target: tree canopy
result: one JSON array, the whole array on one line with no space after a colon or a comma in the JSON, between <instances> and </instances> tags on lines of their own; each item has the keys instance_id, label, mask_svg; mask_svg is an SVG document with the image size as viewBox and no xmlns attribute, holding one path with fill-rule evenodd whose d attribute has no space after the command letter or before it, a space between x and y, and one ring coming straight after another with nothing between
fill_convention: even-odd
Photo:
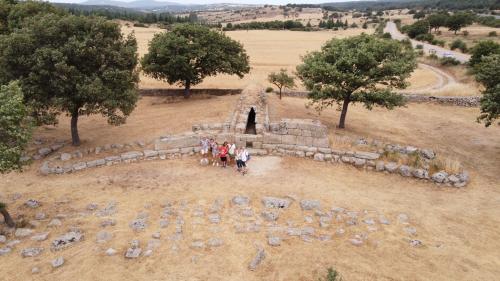
<instances>
[{"instance_id":1,"label":"tree canopy","mask_svg":"<svg viewBox=\"0 0 500 281\"><path fill-rule=\"evenodd\" d=\"M457 12L447 18L446 23L446 27L448 27L450 31L454 31L455 35L462 28L472 24L474 16L470 14L463 12Z\"/></svg>"},{"instance_id":2,"label":"tree canopy","mask_svg":"<svg viewBox=\"0 0 500 281\"><path fill-rule=\"evenodd\" d=\"M500 54L500 44L495 42L491 40L485 40L478 43L471 49L470 53L472 54L470 59L469 61L469 65L473 67L474 66L479 63L480 63L483 57L493 54Z\"/></svg>"},{"instance_id":3,"label":"tree canopy","mask_svg":"<svg viewBox=\"0 0 500 281\"><path fill-rule=\"evenodd\" d=\"M480 122L484 122L486 127L490 126L494 120L500 118L500 54L492 54L482 58L480 62L476 64L474 68L476 76L476 80L484 85L485 89L482 93L482 97L480 102L481 106L481 113L477 120Z\"/></svg>"},{"instance_id":4,"label":"tree canopy","mask_svg":"<svg viewBox=\"0 0 500 281\"><path fill-rule=\"evenodd\" d=\"M142 59L142 68L145 73L153 78L166 81L171 84L178 84L184 86L185 90L185 97L189 97L191 86L201 83L208 76L212 76L222 73L236 75L241 78L250 71L249 63L249 59L242 45L238 42L221 33L211 30L207 27L193 24L182 24L175 25L171 32L156 34L150 43L148 52Z\"/></svg>"},{"instance_id":5,"label":"tree canopy","mask_svg":"<svg viewBox=\"0 0 500 281\"><path fill-rule=\"evenodd\" d=\"M137 44L133 34L124 38L118 24L103 19L69 15L47 14L40 14L24 21L22 28L14 30L11 34L0 36L0 81L5 82L18 79L23 90L25 102L31 106L38 117L56 113L64 112L71 116L71 128L73 144L78 146L80 142L77 126L79 116L99 113L108 118L108 123L116 125L123 123L134 108L138 97L136 89L138 80L137 66Z\"/></svg>"},{"instance_id":6,"label":"tree canopy","mask_svg":"<svg viewBox=\"0 0 500 281\"><path fill-rule=\"evenodd\" d=\"M352 103L363 103L366 108L371 110L373 106L379 106L391 109L396 106L404 105L404 97L391 91L395 88L405 88L407 84L405 80L417 66L414 50L394 40L381 39L371 35L362 34L358 36L341 39L333 39L325 44L320 51L310 53L303 57L303 63L297 67L298 76L303 82L306 88L310 91L309 98L318 111L336 104L342 109L339 124L339 128L344 128L348 105Z\"/></svg>"},{"instance_id":7,"label":"tree canopy","mask_svg":"<svg viewBox=\"0 0 500 281\"><path fill-rule=\"evenodd\" d=\"M32 128L29 116L29 112L23 102L23 95L18 82L12 82L7 85L0 86L0 173L5 173L14 170L20 170L25 163L21 157L26 147L31 136L31 130Z\"/></svg>"},{"instance_id":8,"label":"tree canopy","mask_svg":"<svg viewBox=\"0 0 500 281\"><path fill-rule=\"evenodd\" d=\"M285 88L291 88L295 87L295 84L294 77L289 75L288 74L286 69L281 69L278 73L274 72L270 73L268 77L268 81L278 87L279 91L279 96L281 100L282 97L282 89Z\"/></svg>"}]
</instances>

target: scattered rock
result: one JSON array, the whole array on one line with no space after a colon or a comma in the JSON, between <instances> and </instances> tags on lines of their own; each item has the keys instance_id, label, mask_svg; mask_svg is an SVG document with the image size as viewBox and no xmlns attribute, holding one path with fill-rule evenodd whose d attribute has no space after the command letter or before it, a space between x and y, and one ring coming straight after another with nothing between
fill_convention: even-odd
<instances>
[{"instance_id":1,"label":"scattered rock","mask_svg":"<svg viewBox=\"0 0 500 281\"><path fill-rule=\"evenodd\" d=\"M17 237L22 238L27 237L33 234L33 230L32 229L24 228L17 228L15 232L15 237Z\"/></svg>"},{"instance_id":2,"label":"scattered rock","mask_svg":"<svg viewBox=\"0 0 500 281\"><path fill-rule=\"evenodd\" d=\"M413 240L410 240L410 245L413 247L419 247L423 245L423 243L419 240L415 239L411 239Z\"/></svg>"},{"instance_id":3,"label":"scattered rock","mask_svg":"<svg viewBox=\"0 0 500 281\"><path fill-rule=\"evenodd\" d=\"M380 216L379 219L380 224L389 225L390 223L390 222L386 217L382 216Z\"/></svg>"},{"instance_id":4,"label":"scattered rock","mask_svg":"<svg viewBox=\"0 0 500 281\"><path fill-rule=\"evenodd\" d=\"M36 274L40 273L40 271L39 267L33 267L31 271L32 274Z\"/></svg>"},{"instance_id":5,"label":"scattered rock","mask_svg":"<svg viewBox=\"0 0 500 281\"><path fill-rule=\"evenodd\" d=\"M100 226L102 227L115 226L116 224L116 220L114 219L105 219L101 221Z\"/></svg>"},{"instance_id":6,"label":"scattered rock","mask_svg":"<svg viewBox=\"0 0 500 281\"><path fill-rule=\"evenodd\" d=\"M249 265L249 269L253 271L257 269L257 268L262 262L265 259L266 255L264 249L260 248L257 252L255 256Z\"/></svg>"},{"instance_id":7,"label":"scattered rock","mask_svg":"<svg viewBox=\"0 0 500 281\"><path fill-rule=\"evenodd\" d=\"M288 208L291 203L290 199L271 197L264 197L262 200L262 204L267 208Z\"/></svg>"},{"instance_id":8,"label":"scattered rock","mask_svg":"<svg viewBox=\"0 0 500 281\"><path fill-rule=\"evenodd\" d=\"M219 247L223 245L224 243L224 241L222 239L218 238L211 238L207 241L207 245L210 247Z\"/></svg>"},{"instance_id":9,"label":"scattered rock","mask_svg":"<svg viewBox=\"0 0 500 281\"><path fill-rule=\"evenodd\" d=\"M48 227L58 227L62 225L62 224L61 220L57 219L53 219L49 222Z\"/></svg>"},{"instance_id":10,"label":"scattered rock","mask_svg":"<svg viewBox=\"0 0 500 281\"><path fill-rule=\"evenodd\" d=\"M52 266L53 268L57 268L63 265L65 261L63 257L57 257L57 258L51 261Z\"/></svg>"},{"instance_id":11,"label":"scattered rock","mask_svg":"<svg viewBox=\"0 0 500 281\"><path fill-rule=\"evenodd\" d=\"M338 236L342 236L345 232L346 231L342 228L339 228L337 229L335 234Z\"/></svg>"},{"instance_id":12,"label":"scattered rock","mask_svg":"<svg viewBox=\"0 0 500 281\"><path fill-rule=\"evenodd\" d=\"M241 196L239 195L232 198L232 203L236 205L248 205L250 201L251 200L247 197L245 196Z\"/></svg>"},{"instance_id":13,"label":"scattered rock","mask_svg":"<svg viewBox=\"0 0 500 281\"><path fill-rule=\"evenodd\" d=\"M116 255L117 252L118 251L112 248L108 248L105 253L107 256L112 256Z\"/></svg>"},{"instance_id":14,"label":"scattered rock","mask_svg":"<svg viewBox=\"0 0 500 281\"><path fill-rule=\"evenodd\" d=\"M403 213L402 213L400 214L399 214L397 218L399 223L406 224L408 223L409 218L407 214Z\"/></svg>"},{"instance_id":15,"label":"scattered rock","mask_svg":"<svg viewBox=\"0 0 500 281\"><path fill-rule=\"evenodd\" d=\"M96 215L101 217L104 216L111 216L115 214L117 210L116 209L116 202L109 202L107 206L103 209L98 211L96 214Z\"/></svg>"},{"instance_id":16,"label":"scattered rock","mask_svg":"<svg viewBox=\"0 0 500 281\"><path fill-rule=\"evenodd\" d=\"M144 231L147 226L145 219L137 219L135 220L134 220L129 224L130 228L131 228L135 231Z\"/></svg>"},{"instance_id":17,"label":"scattered rock","mask_svg":"<svg viewBox=\"0 0 500 281\"><path fill-rule=\"evenodd\" d=\"M252 209L250 208L245 208L240 210L240 214L245 217L250 217L254 216L254 213Z\"/></svg>"},{"instance_id":18,"label":"scattered rock","mask_svg":"<svg viewBox=\"0 0 500 281\"><path fill-rule=\"evenodd\" d=\"M81 241L84 237L82 233L78 231L68 231L70 232L64 234L60 236L52 242L52 244L51 248L54 250L60 250L70 246L75 243Z\"/></svg>"},{"instance_id":19,"label":"scattered rock","mask_svg":"<svg viewBox=\"0 0 500 281\"><path fill-rule=\"evenodd\" d=\"M152 238L156 239L160 239L161 237L161 233L160 232L156 232L152 234Z\"/></svg>"},{"instance_id":20,"label":"scattered rock","mask_svg":"<svg viewBox=\"0 0 500 281\"><path fill-rule=\"evenodd\" d=\"M37 212L35 215L35 219L38 220L44 220L46 218L46 214L42 212Z\"/></svg>"},{"instance_id":21,"label":"scattered rock","mask_svg":"<svg viewBox=\"0 0 500 281\"><path fill-rule=\"evenodd\" d=\"M416 228L409 226L410 227L405 227L404 229L407 234L412 235L416 235L417 231Z\"/></svg>"},{"instance_id":22,"label":"scattered rock","mask_svg":"<svg viewBox=\"0 0 500 281\"><path fill-rule=\"evenodd\" d=\"M48 238L49 232L44 232L46 233L40 233L35 235L31 237L31 240L38 241L44 241Z\"/></svg>"},{"instance_id":23,"label":"scattered rock","mask_svg":"<svg viewBox=\"0 0 500 281\"><path fill-rule=\"evenodd\" d=\"M19 240L12 240L10 241L7 243L6 242L6 246L10 248L13 248L18 244L22 242Z\"/></svg>"},{"instance_id":24,"label":"scattered rock","mask_svg":"<svg viewBox=\"0 0 500 281\"><path fill-rule=\"evenodd\" d=\"M98 204L96 203L89 203L86 208L87 210L92 211L97 210L98 208Z\"/></svg>"},{"instance_id":25,"label":"scattered rock","mask_svg":"<svg viewBox=\"0 0 500 281\"><path fill-rule=\"evenodd\" d=\"M7 240L5 236L4 235L0 235L0 243L5 243Z\"/></svg>"},{"instance_id":26,"label":"scattered rock","mask_svg":"<svg viewBox=\"0 0 500 281\"><path fill-rule=\"evenodd\" d=\"M142 249L140 248L128 248L125 254L125 258L132 259L138 258L140 255L142 251Z\"/></svg>"},{"instance_id":27,"label":"scattered rock","mask_svg":"<svg viewBox=\"0 0 500 281\"><path fill-rule=\"evenodd\" d=\"M261 216L267 221L276 221L279 217L279 212L275 210L264 210L263 212L262 210Z\"/></svg>"},{"instance_id":28,"label":"scattered rock","mask_svg":"<svg viewBox=\"0 0 500 281\"><path fill-rule=\"evenodd\" d=\"M0 248L0 256L2 256L6 255L12 251L10 247L3 247L5 248Z\"/></svg>"},{"instance_id":29,"label":"scattered rock","mask_svg":"<svg viewBox=\"0 0 500 281\"><path fill-rule=\"evenodd\" d=\"M37 208L41 206L41 203L38 201L34 199L30 199L28 200L24 203L25 205L26 206L30 208L34 208L33 209Z\"/></svg>"},{"instance_id":30,"label":"scattered rock","mask_svg":"<svg viewBox=\"0 0 500 281\"><path fill-rule=\"evenodd\" d=\"M221 222L221 218L219 214L212 214L208 215L208 218L211 223L218 224Z\"/></svg>"},{"instance_id":31,"label":"scattered rock","mask_svg":"<svg viewBox=\"0 0 500 281\"><path fill-rule=\"evenodd\" d=\"M111 240L113 236L111 233L104 231L99 231L96 235L96 242L99 243L105 243Z\"/></svg>"},{"instance_id":32,"label":"scattered rock","mask_svg":"<svg viewBox=\"0 0 500 281\"><path fill-rule=\"evenodd\" d=\"M371 218L366 218L368 219L364 219L363 222L368 225L373 225L375 224L375 220Z\"/></svg>"},{"instance_id":33,"label":"scattered rock","mask_svg":"<svg viewBox=\"0 0 500 281\"><path fill-rule=\"evenodd\" d=\"M324 154L320 153L315 153L314 155L314 159L315 161L319 161L323 162L325 160L324 158Z\"/></svg>"},{"instance_id":34,"label":"scattered rock","mask_svg":"<svg viewBox=\"0 0 500 281\"><path fill-rule=\"evenodd\" d=\"M71 159L72 157L72 155L68 153L62 153L60 157L61 161L67 161Z\"/></svg>"},{"instance_id":35,"label":"scattered rock","mask_svg":"<svg viewBox=\"0 0 500 281\"><path fill-rule=\"evenodd\" d=\"M319 209L320 207L320 201L318 200L313 200L305 199L307 200L302 200L300 201L300 205L302 210L310 210Z\"/></svg>"},{"instance_id":36,"label":"scattered rock","mask_svg":"<svg viewBox=\"0 0 500 281\"><path fill-rule=\"evenodd\" d=\"M41 254L42 253L44 249L43 248L35 247L29 247L31 248L26 248L21 251L22 258L23 257L35 257Z\"/></svg>"},{"instance_id":37,"label":"scattered rock","mask_svg":"<svg viewBox=\"0 0 500 281\"><path fill-rule=\"evenodd\" d=\"M361 246L363 243L363 241L359 239L355 238L351 238L353 239L349 239L349 241L352 245L357 246Z\"/></svg>"},{"instance_id":38,"label":"scattered rock","mask_svg":"<svg viewBox=\"0 0 500 281\"><path fill-rule=\"evenodd\" d=\"M201 240L193 240L191 244L191 248L196 249L201 249L205 247L205 245L203 241Z\"/></svg>"},{"instance_id":39,"label":"scattered rock","mask_svg":"<svg viewBox=\"0 0 500 281\"><path fill-rule=\"evenodd\" d=\"M268 244L271 246L280 246L281 244L281 238L279 237L273 236L268 238Z\"/></svg>"},{"instance_id":40,"label":"scattered rock","mask_svg":"<svg viewBox=\"0 0 500 281\"><path fill-rule=\"evenodd\" d=\"M161 219L159 222L160 229L161 228L167 228L169 224L169 221L166 219Z\"/></svg>"},{"instance_id":41,"label":"scattered rock","mask_svg":"<svg viewBox=\"0 0 500 281\"><path fill-rule=\"evenodd\" d=\"M52 151L52 149L47 147L43 148L41 148L38 150L38 154L42 156L43 157L44 157L51 153Z\"/></svg>"}]
</instances>

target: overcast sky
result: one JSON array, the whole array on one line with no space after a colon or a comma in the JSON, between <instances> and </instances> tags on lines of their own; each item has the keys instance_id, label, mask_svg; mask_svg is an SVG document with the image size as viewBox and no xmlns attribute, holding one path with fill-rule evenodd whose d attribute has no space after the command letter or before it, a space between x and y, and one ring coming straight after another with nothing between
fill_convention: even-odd
<instances>
[{"instance_id":1,"label":"overcast sky","mask_svg":"<svg viewBox=\"0 0 500 281\"><path fill-rule=\"evenodd\" d=\"M350 1L348 0L304 0L300 1L288 0L181 0L175 1L177 0L169 0L166 2L173 2L187 4L198 4L221 3L232 3L255 4L283 4L292 3L309 4L313 4L329 2L335 2ZM83 2L86 0L48 0L51 2L59 2L76 3ZM119 0L117 1L130 2L134 0ZM158 0L156 1L162 1Z\"/></svg>"}]
</instances>

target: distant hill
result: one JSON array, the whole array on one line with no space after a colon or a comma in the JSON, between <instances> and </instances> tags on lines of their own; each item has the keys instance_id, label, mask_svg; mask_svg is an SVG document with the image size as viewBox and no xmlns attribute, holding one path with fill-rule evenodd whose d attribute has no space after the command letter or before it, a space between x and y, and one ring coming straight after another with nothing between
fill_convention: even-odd
<instances>
[{"instance_id":1,"label":"distant hill","mask_svg":"<svg viewBox=\"0 0 500 281\"><path fill-rule=\"evenodd\" d=\"M127 8L138 9L150 9L161 8L171 6L189 6L185 5L175 2L160 1L152 0L138 0L130 2L119 1L113 0L88 0L79 4L81 5L104 6L111 6Z\"/></svg>"},{"instance_id":2,"label":"distant hill","mask_svg":"<svg viewBox=\"0 0 500 281\"><path fill-rule=\"evenodd\" d=\"M388 9L417 8L426 8L449 9L453 10L472 9L500 9L500 0L377 0L375 1L356 1L334 2L321 4L321 6L342 9L351 9L364 10L368 8L371 9L377 9L381 10Z\"/></svg>"}]
</instances>

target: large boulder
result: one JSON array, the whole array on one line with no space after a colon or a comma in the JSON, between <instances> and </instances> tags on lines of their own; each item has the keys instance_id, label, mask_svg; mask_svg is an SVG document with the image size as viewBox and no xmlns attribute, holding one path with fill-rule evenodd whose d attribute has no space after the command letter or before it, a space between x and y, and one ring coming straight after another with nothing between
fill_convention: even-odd
<instances>
[{"instance_id":1,"label":"large boulder","mask_svg":"<svg viewBox=\"0 0 500 281\"><path fill-rule=\"evenodd\" d=\"M320 201L318 200L305 199L300 201L300 205L302 210L310 210L319 209L320 207Z\"/></svg>"},{"instance_id":2,"label":"large boulder","mask_svg":"<svg viewBox=\"0 0 500 281\"><path fill-rule=\"evenodd\" d=\"M395 162L388 162L390 163L386 163L384 167L386 171L391 172L389 173L394 173L397 169L400 166Z\"/></svg>"},{"instance_id":3,"label":"large boulder","mask_svg":"<svg viewBox=\"0 0 500 281\"><path fill-rule=\"evenodd\" d=\"M410 177L412 175L411 172L411 168L409 166L405 165L401 165L399 168L399 171L400 175L404 176L405 177Z\"/></svg>"}]
</instances>

